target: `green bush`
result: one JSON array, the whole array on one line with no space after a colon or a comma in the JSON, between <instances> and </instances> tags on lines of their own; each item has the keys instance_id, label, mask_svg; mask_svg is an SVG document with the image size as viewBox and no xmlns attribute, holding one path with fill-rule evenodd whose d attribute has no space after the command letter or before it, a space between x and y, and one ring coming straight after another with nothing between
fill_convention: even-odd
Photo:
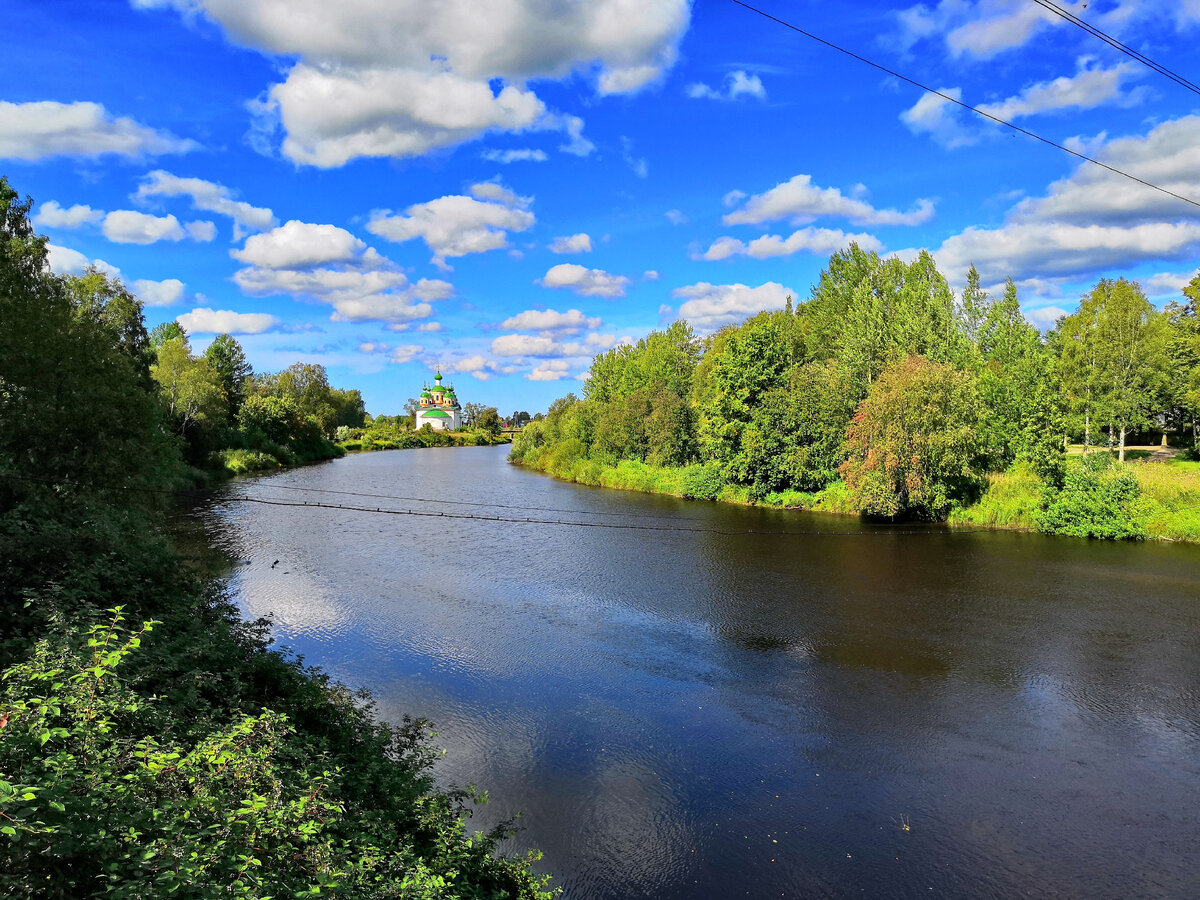
<instances>
[{"instance_id":1,"label":"green bush","mask_svg":"<svg viewBox=\"0 0 1200 900\"><path fill-rule=\"evenodd\" d=\"M715 463L689 465L681 471L681 495L688 499L716 500L726 482L720 465Z\"/></svg>"},{"instance_id":2,"label":"green bush","mask_svg":"<svg viewBox=\"0 0 1200 900\"><path fill-rule=\"evenodd\" d=\"M1042 508L1037 517L1039 530L1047 533L1115 540L1131 539L1139 540L1145 537L1145 530L1135 513L1134 505L1141 493L1137 480L1125 467L1117 463L1106 453L1088 454L1065 470L1062 487L1047 486L1043 496Z\"/></svg>"}]
</instances>

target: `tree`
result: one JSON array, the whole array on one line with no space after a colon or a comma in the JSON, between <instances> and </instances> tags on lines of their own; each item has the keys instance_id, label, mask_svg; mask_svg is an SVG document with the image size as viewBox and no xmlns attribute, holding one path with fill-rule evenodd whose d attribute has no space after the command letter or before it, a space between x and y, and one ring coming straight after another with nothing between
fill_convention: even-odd
<instances>
[{"instance_id":1,"label":"tree","mask_svg":"<svg viewBox=\"0 0 1200 900\"><path fill-rule=\"evenodd\" d=\"M260 381L263 390L268 396L287 397L294 401L303 413L314 417L320 424L326 436L332 436L339 424L339 413L325 367L319 364L297 362L278 374L264 376Z\"/></svg>"},{"instance_id":2,"label":"tree","mask_svg":"<svg viewBox=\"0 0 1200 900\"><path fill-rule=\"evenodd\" d=\"M502 427L501 420L496 407L484 407L472 424L475 429L489 434L496 435L500 434Z\"/></svg>"},{"instance_id":3,"label":"tree","mask_svg":"<svg viewBox=\"0 0 1200 900\"><path fill-rule=\"evenodd\" d=\"M1164 319L1146 299L1138 284L1121 278L1114 282L1103 278L1092 293L1098 308L1097 332L1098 368L1102 391L1099 411L1110 422L1109 444L1111 449L1115 430L1119 435L1119 459L1124 461L1127 432L1132 428L1148 424L1166 381L1166 331Z\"/></svg>"},{"instance_id":4,"label":"tree","mask_svg":"<svg viewBox=\"0 0 1200 900\"><path fill-rule=\"evenodd\" d=\"M151 371L153 378L160 385L163 399L180 435L195 443L194 429L201 426L217 426L224 423L228 411L220 376L206 359L193 357L182 339L166 340L158 349L157 360Z\"/></svg>"},{"instance_id":5,"label":"tree","mask_svg":"<svg viewBox=\"0 0 1200 900\"><path fill-rule=\"evenodd\" d=\"M169 340L182 340L186 346L190 347L189 337L185 329L176 321L158 324L149 334L150 348L156 353L163 343Z\"/></svg>"},{"instance_id":6,"label":"tree","mask_svg":"<svg viewBox=\"0 0 1200 900\"><path fill-rule=\"evenodd\" d=\"M840 470L855 507L864 514L893 517L905 514L942 519L954 505L968 499L981 488L983 469L976 430L977 396L969 374L915 355L882 373L855 414L846 435L848 455Z\"/></svg>"},{"instance_id":7,"label":"tree","mask_svg":"<svg viewBox=\"0 0 1200 900\"><path fill-rule=\"evenodd\" d=\"M217 336L205 351L204 357L216 372L227 403L229 416L236 417L246 397L248 387L247 382L254 373L239 342L226 332Z\"/></svg>"},{"instance_id":8,"label":"tree","mask_svg":"<svg viewBox=\"0 0 1200 900\"><path fill-rule=\"evenodd\" d=\"M979 272L972 263L968 271L967 282L961 297L959 312L964 333L968 340L977 345L981 342L982 332L991 310L990 296L981 288Z\"/></svg>"}]
</instances>

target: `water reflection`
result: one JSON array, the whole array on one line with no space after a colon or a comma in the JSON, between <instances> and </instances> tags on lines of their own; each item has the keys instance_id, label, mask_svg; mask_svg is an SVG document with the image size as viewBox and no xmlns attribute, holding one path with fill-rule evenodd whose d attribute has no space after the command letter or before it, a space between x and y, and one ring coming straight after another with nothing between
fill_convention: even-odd
<instances>
[{"instance_id":1,"label":"water reflection","mask_svg":"<svg viewBox=\"0 0 1200 900\"><path fill-rule=\"evenodd\" d=\"M494 799L476 815L484 827L524 809L526 828L513 847L538 846L570 897L886 896L1060 894L1073 896L1188 895L1196 892L1200 797L1200 553L1188 547L1101 544L1020 534L890 533L798 537L645 532L404 517L218 502L201 515L239 559L230 580L248 614L275 613L279 638L342 679L375 689L384 715L419 714L435 720L448 752L438 771L443 781L484 785ZM856 530L855 521L696 503L565 485L506 465L501 447L368 454L227 487L227 494L306 496L295 487L574 509L580 518L662 515L721 530ZM379 499L396 509L432 505Z\"/></svg>"}]
</instances>

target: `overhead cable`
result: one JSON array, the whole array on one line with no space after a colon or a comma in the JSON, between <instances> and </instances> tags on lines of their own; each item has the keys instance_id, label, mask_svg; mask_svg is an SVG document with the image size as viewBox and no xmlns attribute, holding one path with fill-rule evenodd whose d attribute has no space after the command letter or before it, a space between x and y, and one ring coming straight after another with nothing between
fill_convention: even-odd
<instances>
[{"instance_id":1,"label":"overhead cable","mask_svg":"<svg viewBox=\"0 0 1200 900\"><path fill-rule=\"evenodd\" d=\"M1188 90L1200 95L1200 87L1172 70L1152 60L1108 34L1076 16L1069 11L1048 0L1033 0L1035 3L1086 31L1112 47L1136 60Z\"/></svg>"},{"instance_id":2,"label":"overhead cable","mask_svg":"<svg viewBox=\"0 0 1200 900\"><path fill-rule=\"evenodd\" d=\"M945 100L990 120L1115 174L1177 199L1199 209L1200 202L1153 183L1091 157L962 101L942 91L933 88L903 74L805 30L789 22L741 0L729 1L812 40Z\"/></svg>"}]
</instances>

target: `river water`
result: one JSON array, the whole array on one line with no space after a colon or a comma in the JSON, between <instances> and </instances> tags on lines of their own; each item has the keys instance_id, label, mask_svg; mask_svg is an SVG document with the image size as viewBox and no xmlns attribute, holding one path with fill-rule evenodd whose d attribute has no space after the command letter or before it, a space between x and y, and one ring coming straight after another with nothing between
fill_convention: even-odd
<instances>
[{"instance_id":1,"label":"river water","mask_svg":"<svg viewBox=\"0 0 1200 900\"><path fill-rule=\"evenodd\" d=\"M475 783L492 797L474 816L483 827L522 811L523 830L507 849L538 848L567 898L902 897L1200 897L1200 548L1106 543L1016 533L870 528L848 518L725 506L570 485L507 464L505 447L394 451L365 454L222 487L196 514L232 561L229 581L246 615L273 615L278 640L348 684L374 690L383 716L420 715L433 720L447 753L436 769L442 785ZM405 510L649 526L640 529L498 522L242 503L239 496ZM719 534L751 530L817 534Z\"/></svg>"}]
</instances>

